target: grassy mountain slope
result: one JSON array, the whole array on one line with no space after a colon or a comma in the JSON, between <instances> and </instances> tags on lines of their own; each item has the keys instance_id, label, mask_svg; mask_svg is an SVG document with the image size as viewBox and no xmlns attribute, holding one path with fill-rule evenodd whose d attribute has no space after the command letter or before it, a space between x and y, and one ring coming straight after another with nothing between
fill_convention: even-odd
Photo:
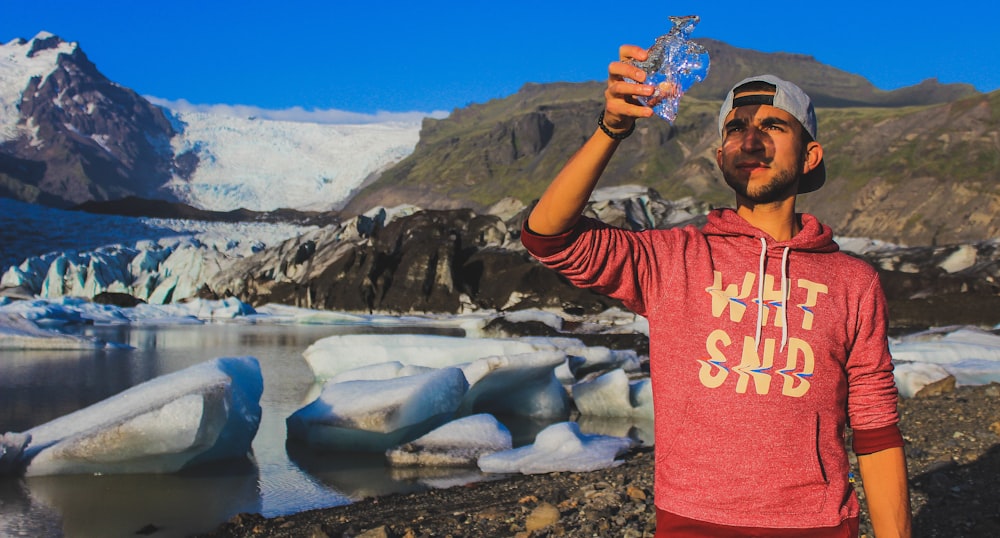
<instances>
[{"instance_id":1,"label":"grassy mountain slope","mask_svg":"<svg viewBox=\"0 0 1000 538\"><path fill-rule=\"evenodd\" d=\"M634 136L622 144L602 179L602 185L637 184L651 186L669 200L689 196L717 205L731 204L732 196L715 166L718 106L733 82L753 73L771 72L800 83L815 98L820 119L819 138L826 148L828 181L823 190L801 197L800 208L817 214L842 235L866 236L910 244L944 243L995 237L1000 230L1000 93L980 94L969 86L931 82L890 92L879 90L863 78L826 66L805 55L759 53L704 39L712 54L712 70L707 80L685 96L675 125L654 118L640 123ZM446 119L425 119L416 151L356 195L344 212L360 212L374 206L411 203L430 208L486 207L509 195L526 203L538 197L555 174L596 128L596 117L603 105L603 82L528 84L512 96L456 110Z\"/></svg>"}]
</instances>

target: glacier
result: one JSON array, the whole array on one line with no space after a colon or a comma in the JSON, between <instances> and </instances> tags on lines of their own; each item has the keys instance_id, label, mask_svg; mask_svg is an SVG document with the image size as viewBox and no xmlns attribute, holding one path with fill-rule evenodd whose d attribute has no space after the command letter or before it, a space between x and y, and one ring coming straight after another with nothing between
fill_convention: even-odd
<instances>
[{"instance_id":1,"label":"glacier","mask_svg":"<svg viewBox=\"0 0 1000 538\"><path fill-rule=\"evenodd\" d=\"M160 108L170 122L174 133L164 151L177 161L187 163L170 171L170 180L160 188L185 203L202 209L226 211L242 208L258 211L267 211L283 208L324 211L342 208L353 193L384 170L411 154L417 145L423 117L443 117L441 112L403 114L377 117L377 121L366 122L357 117L353 123L329 123L330 114L318 111L293 114L235 115L236 111L253 107L191 106L185 102L175 104L151 97L143 97L147 101ZM0 46L0 143L24 137L32 146L41 147L46 143L38 138L38 126L24 121L20 108L24 92L33 78L46 79L59 68L58 57L81 51L78 42L64 42L49 32L41 32L28 41L16 39ZM79 133L106 149L106 134ZM95 114L93 103L87 114ZM296 118L303 121L272 118Z\"/></svg>"},{"instance_id":2,"label":"glacier","mask_svg":"<svg viewBox=\"0 0 1000 538\"><path fill-rule=\"evenodd\" d=\"M5 263L12 263L0 277L0 288L17 289L27 297L57 298L67 296L92 297L104 292L126 293L149 303L171 303L194 297L199 287L228 265L290 238L316 230L317 226L303 226L291 224L242 222L238 223L187 221L168 219L105 217L40 207L0 198L0 223L8 227L11 236L3 235ZM56 228L70 237L55 246L65 249L39 253L38 236L31 230ZM73 239L94 229L90 237L81 237L75 245Z\"/></svg>"},{"instance_id":3,"label":"glacier","mask_svg":"<svg viewBox=\"0 0 1000 538\"><path fill-rule=\"evenodd\" d=\"M9 432L3 436L0 454L0 472L22 472L28 476L63 474L153 473L172 473L201 464L248 457L261 417L260 398L264 387L258 360L249 356L216 359L152 379L95 404L20 433Z\"/></svg>"},{"instance_id":4,"label":"glacier","mask_svg":"<svg viewBox=\"0 0 1000 538\"><path fill-rule=\"evenodd\" d=\"M283 121L192 112L169 111L178 134L171 141L175 155L190 153L198 156L199 164L190 178L175 176L164 188L186 203L199 208L226 211L242 208L261 211L289 208L318 211L339 209L365 181L412 153L419 138L420 122L392 122L346 125Z\"/></svg>"}]
</instances>

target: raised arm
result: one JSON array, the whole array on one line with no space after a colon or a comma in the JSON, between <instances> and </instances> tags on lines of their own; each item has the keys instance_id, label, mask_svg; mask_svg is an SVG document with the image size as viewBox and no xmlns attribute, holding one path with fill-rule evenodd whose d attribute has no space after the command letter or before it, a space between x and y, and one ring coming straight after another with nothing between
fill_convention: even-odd
<instances>
[{"instance_id":1,"label":"raised arm","mask_svg":"<svg viewBox=\"0 0 1000 538\"><path fill-rule=\"evenodd\" d=\"M572 156L546 190L528 218L528 226L531 231L544 235L556 235L567 231L577 222L591 194L620 141L610 137L599 128L595 128L595 132L581 148ZM644 71L627 63L628 59L645 60L647 56L646 50L638 46L624 45L619 50L620 60L609 64L609 74L605 97L604 125L613 133L623 133L631 129L637 118L648 117L653 114L652 109L639 104L635 99L636 95L650 96L654 90L647 85L625 82L626 77L641 82L645 80L646 75Z\"/></svg>"}]
</instances>

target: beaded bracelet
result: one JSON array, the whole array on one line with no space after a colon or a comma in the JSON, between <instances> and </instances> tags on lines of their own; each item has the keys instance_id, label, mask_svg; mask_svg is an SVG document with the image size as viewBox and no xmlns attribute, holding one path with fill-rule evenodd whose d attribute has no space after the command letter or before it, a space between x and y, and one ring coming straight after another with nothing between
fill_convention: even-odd
<instances>
[{"instance_id":1,"label":"beaded bracelet","mask_svg":"<svg viewBox=\"0 0 1000 538\"><path fill-rule=\"evenodd\" d=\"M615 140L622 140L630 136L634 132L635 126L635 121L625 132L616 133L612 131L605 125L604 120L605 111L603 109L598 118L598 125L603 132L609 137Z\"/></svg>"}]
</instances>

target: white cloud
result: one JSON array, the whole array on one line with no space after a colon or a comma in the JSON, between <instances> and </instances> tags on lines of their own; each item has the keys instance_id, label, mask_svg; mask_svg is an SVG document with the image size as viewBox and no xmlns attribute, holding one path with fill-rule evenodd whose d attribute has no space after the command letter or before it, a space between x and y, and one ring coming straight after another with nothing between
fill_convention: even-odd
<instances>
[{"instance_id":1,"label":"white cloud","mask_svg":"<svg viewBox=\"0 0 1000 538\"><path fill-rule=\"evenodd\" d=\"M267 120L324 124L365 124L399 122L404 123L419 123L424 117L443 118L448 116L448 112L443 111L421 112L423 111L397 112L379 111L373 114L367 114L333 109L309 110L299 107L275 110L246 105L212 104L194 104L184 99L173 101L152 96L144 96L150 103L181 113L200 113Z\"/></svg>"}]
</instances>

